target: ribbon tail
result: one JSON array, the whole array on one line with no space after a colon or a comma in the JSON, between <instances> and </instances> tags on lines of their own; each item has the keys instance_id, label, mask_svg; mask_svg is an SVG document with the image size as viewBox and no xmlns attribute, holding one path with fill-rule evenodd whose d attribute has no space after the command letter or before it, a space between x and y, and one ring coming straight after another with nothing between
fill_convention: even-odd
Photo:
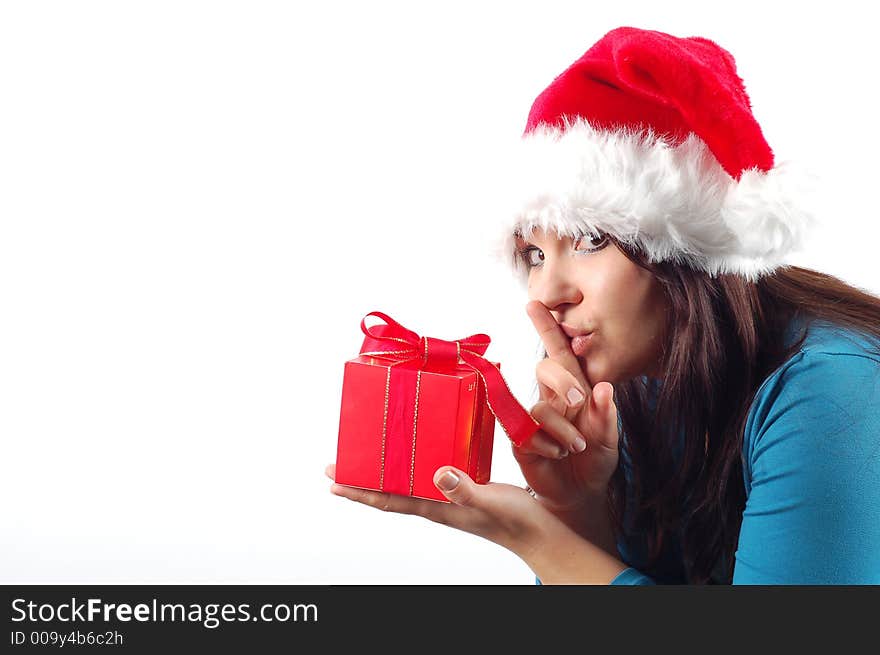
<instances>
[{"instance_id":1,"label":"ribbon tail","mask_svg":"<svg viewBox=\"0 0 880 655\"><path fill-rule=\"evenodd\" d=\"M487 405L509 438L516 446L520 446L539 429L540 425L522 406L513 395L499 370L493 364L479 356L462 350L461 358L482 376L487 396Z\"/></svg>"}]
</instances>

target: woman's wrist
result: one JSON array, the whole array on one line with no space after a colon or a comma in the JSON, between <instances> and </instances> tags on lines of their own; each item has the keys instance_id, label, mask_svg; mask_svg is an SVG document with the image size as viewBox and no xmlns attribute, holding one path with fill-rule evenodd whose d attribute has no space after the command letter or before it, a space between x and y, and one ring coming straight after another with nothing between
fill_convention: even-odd
<instances>
[{"instance_id":1,"label":"woman's wrist","mask_svg":"<svg viewBox=\"0 0 880 655\"><path fill-rule=\"evenodd\" d=\"M627 567L616 552L610 553L578 534L561 521L548 521L541 531L535 533L534 538L520 550L515 551L545 585L556 584L609 584Z\"/></svg>"},{"instance_id":2,"label":"woman's wrist","mask_svg":"<svg viewBox=\"0 0 880 655\"><path fill-rule=\"evenodd\" d=\"M607 506L607 500L605 496L593 495L587 496L573 503L562 505L552 502L536 493L532 492L533 496L550 512L577 534L615 557L619 556Z\"/></svg>"}]
</instances>

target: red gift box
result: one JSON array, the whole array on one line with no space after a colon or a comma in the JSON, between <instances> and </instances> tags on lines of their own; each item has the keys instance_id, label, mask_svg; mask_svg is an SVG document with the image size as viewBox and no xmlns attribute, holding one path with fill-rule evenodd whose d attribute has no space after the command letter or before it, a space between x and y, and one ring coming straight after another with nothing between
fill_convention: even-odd
<instances>
[{"instance_id":1,"label":"red gift box","mask_svg":"<svg viewBox=\"0 0 880 655\"><path fill-rule=\"evenodd\" d=\"M450 465L465 471L478 483L489 482L495 422L496 417L514 443L521 443L538 428L538 424L515 400L501 377L498 363L489 362L482 357L490 341L488 335L478 334L455 342L418 336L381 312L372 312L360 322L365 339L359 356L345 363L337 449L336 482L351 486L449 502L433 483L434 472L441 466ZM371 315L381 318L387 323L367 328L364 321Z\"/></svg>"}]
</instances>

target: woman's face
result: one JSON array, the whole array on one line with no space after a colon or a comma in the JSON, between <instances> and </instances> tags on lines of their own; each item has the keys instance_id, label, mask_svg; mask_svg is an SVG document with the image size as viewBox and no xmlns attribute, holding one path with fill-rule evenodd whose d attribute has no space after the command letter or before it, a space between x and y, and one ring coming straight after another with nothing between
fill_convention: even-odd
<instances>
[{"instance_id":1,"label":"woman's face","mask_svg":"<svg viewBox=\"0 0 880 655\"><path fill-rule=\"evenodd\" d=\"M601 381L617 383L642 375L659 378L666 305L661 285L654 276L628 259L606 235L559 239L554 233L535 230L527 240L517 237L517 249L522 260L529 269L528 288L529 300L539 300L550 310L557 322L580 332L594 332L578 358L588 382L593 386Z\"/></svg>"}]
</instances>

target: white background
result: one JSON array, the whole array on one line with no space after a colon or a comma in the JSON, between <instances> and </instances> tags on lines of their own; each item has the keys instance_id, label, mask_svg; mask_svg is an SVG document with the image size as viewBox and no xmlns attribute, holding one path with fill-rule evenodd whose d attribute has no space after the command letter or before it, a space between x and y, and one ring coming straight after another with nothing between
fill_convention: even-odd
<instances>
[{"instance_id":1,"label":"white background","mask_svg":"<svg viewBox=\"0 0 880 655\"><path fill-rule=\"evenodd\" d=\"M360 319L371 310L383 310L415 331L450 339L481 331L492 335L489 357L498 361L521 402L534 403L533 373L538 344L524 311L525 291L484 252L483 228L494 207L481 182L491 177L492 158L520 136L532 99L606 31L623 24L713 39L733 53L766 137L781 161L792 160L820 176L825 228L807 252L790 259L880 294L877 243L876 23L859 2L829 4L637 2L428 3L422 2L7 2L0 14L0 583L534 583L533 575L516 556L476 537L410 516L388 515L331 495L323 469L335 456L343 364L361 347ZM496 430L493 480L522 483L503 431Z\"/></svg>"}]
</instances>

